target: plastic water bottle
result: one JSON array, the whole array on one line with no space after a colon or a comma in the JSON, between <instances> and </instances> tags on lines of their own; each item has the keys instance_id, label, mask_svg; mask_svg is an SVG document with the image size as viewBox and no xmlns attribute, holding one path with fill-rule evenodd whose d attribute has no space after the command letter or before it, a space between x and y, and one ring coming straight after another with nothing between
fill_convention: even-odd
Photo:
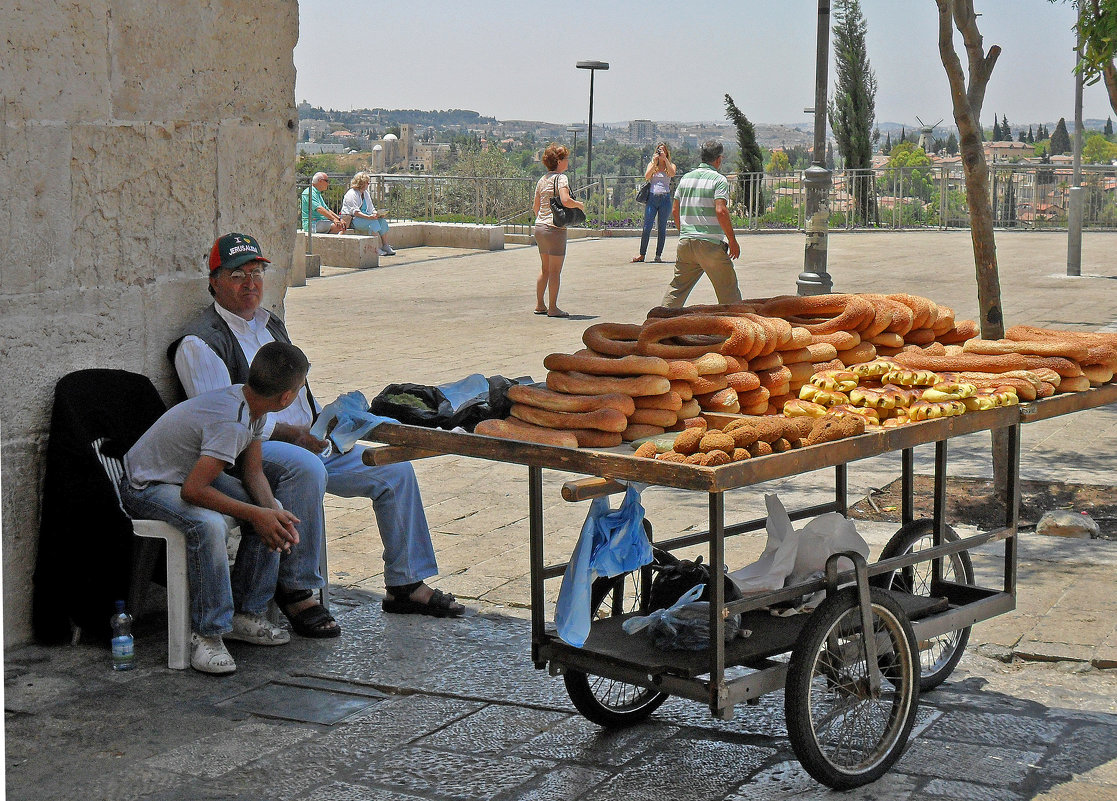
<instances>
[{"instance_id":1,"label":"plastic water bottle","mask_svg":"<svg viewBox=\"0 0 1117 801\"><path fill-rule=\"evenodd\" d=\"M131 670L134 666L134 643L131 631L133 619L125 610L125 603L122 599L115 602L116 613L109 619L112 632L111 648L112 652L112 668L117 671Z\"/></svg>"}]
</instances>

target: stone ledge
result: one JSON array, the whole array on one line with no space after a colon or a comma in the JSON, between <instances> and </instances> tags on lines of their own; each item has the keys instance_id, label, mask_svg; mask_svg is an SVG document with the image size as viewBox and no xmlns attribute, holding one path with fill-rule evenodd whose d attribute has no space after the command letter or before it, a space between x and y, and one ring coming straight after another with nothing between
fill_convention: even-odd
<instances>
[{"instance_id":1,"label":"stone ledge","mask_svg":"<svg viewBox=\"0 0 1117 801\"><path fill-rule=\"evenodd\" d=\"M390 242L394 249L425 246L486 250L503 250L505 242L502 226L459 223L404 221L389 224ZM313 254L321 257L321 263L328 266L363 269L379 267L379 235L346 232L342 234L313 234L311 238ZM300 255L306 253L306 231L298 230L294 252Z\"/></svg>"}]
</instances>

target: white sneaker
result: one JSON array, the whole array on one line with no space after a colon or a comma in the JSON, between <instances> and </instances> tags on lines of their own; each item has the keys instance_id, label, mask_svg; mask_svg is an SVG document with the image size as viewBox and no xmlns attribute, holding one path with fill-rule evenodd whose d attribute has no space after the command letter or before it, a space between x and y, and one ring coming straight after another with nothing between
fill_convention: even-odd
<instances>
[{"instance_id":1,"label":"white sneaker","mask_svg":"<svg viewBox=\"0 0 1117 801\"><path fill-rule=\"evenodd\" d=\"M396 251L389 246L382 246L379 250L379 255L387 256L396 255Z\"/></svg>"},{"instance_id":2,"label":"white sneaker","mask_svg":"<svg viewBox=\"0 0 1117 801\"><path fill-rule=\"evenodd\" d=\"M273 646L287 644L290 640L290 633L285 629L274 624L262 616L254 614L240 612L234 614L232 621L232 630L224 635L225 639L245 642L258 645Z\"/></svg>"},{"instance_id":3,"label":"white sneaker","mask_svg":"<svg viewBox=\"0 0 1117 801\"><path fill-rule=\"evenodd\" d=\"M233 673L236 669L235 662L228 652L220 635L211 637L203 637L194 633L192 639L191 667L200 672L220 675Z\"/></svg>"}]
</instances>

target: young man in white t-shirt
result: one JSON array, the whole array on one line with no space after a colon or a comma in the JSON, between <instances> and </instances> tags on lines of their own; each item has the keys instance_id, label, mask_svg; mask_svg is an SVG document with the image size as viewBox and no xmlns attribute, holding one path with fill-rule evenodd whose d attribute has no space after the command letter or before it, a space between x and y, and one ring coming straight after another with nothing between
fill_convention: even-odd
<instances>
[{"instance_id":1,"label":"young man in white t-shirt","mask_svg":"<svg viewBox=\"0 0 1117 801\"><path fill-rule=\"evenodd\" d=\"M263 346L252 361L247 382L216 390L180 403L165 413L125 455L121 493L125 508L133 517L165 520L186 533L193 636L191 666L205 673L223 674L235 672L235 664L221 637L263 645L280 645L289 641L290 634L263 617L268 603L275 591L280 557L299 542L299 519L278 504L262 469L261 434L267 414L289 407L304 384L309 364L301 350L290 344L276 342ZM226 548L227 527L223 514L245 522L235 565L230 576ZM225 471L237 466L239 479Z\"/></svg>"}]
</instances>

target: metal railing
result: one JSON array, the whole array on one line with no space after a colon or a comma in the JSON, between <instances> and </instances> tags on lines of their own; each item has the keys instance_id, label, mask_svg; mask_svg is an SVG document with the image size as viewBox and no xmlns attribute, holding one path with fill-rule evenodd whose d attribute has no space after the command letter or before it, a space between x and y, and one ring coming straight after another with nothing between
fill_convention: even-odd
<instances>
[{"instance_id":1,"label":"metal railing","mask_svg":"<svg viewBox=\"0 0 1117 801\"><path fill-rule=\"evenodd\" d=\"M829 201L831 230L969 228L964 175L960 164L914 167L835 171ZM398 219L499 224L511 232L529 233L535 220L531 210L537 178L511 178L416 175L375 175L370 189L377 207L387 211L389 221ZM1052 230L1066 227L1071 183L1071 167L1060 165L991 163L990 190L996 227ZM730 210L736 227L746 230L804 229L805 191L801 172L776 175L757 173L727 175L731 188ZM574 195L586 203L588 229L641 228L645 208L634 199L644 180L642 175L598 177L574 187ZM1082 166L1082 185L1085 189L1084 226L1096 230L1117 229L1117 166L1091 166ZM328 205L338 212L350 176L331 175L331 186L324 195ZM306 187L308 179L300 176L298 193Z\"/></svg>"}]
</instances>

